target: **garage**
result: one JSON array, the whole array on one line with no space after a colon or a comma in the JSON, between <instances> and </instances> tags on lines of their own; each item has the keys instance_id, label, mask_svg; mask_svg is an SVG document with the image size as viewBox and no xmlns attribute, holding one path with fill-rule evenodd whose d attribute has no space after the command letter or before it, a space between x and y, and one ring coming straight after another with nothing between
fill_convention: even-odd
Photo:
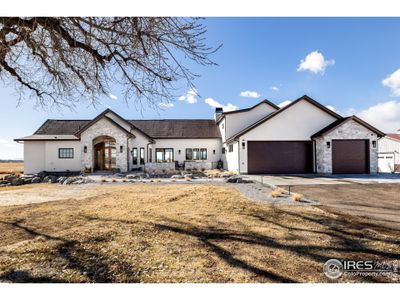
<instances>
[{"instance_id":1,"label":"garage","mask_svg":"<svg viewBox=\"0 0 400 300\"><path fill-rule=\"evenodd\" d=\"M337 174L360 174L369 173L369 140L332 140L332 173Z\"/></svg>"},{"instance_id":2,"label":"garage","mask_svg":"<svg viewBox=\"0 0 400 300\"><path fill-rule=\"evenodd\" d=\"M248 141L248 174L292 174L311 173L313 170L313 149L311 141Z\"/></svg>"}]
</instances>

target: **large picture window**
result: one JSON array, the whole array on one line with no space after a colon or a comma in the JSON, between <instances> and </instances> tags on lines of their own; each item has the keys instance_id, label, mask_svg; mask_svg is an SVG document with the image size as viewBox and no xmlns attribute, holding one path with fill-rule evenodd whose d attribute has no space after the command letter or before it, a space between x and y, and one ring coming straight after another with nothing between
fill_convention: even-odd
<instances>
[{"instance_id":1,"label":"large picture window","mask_svg":"<svg viewBox=\"0 0 400 300\"><path fill-rule=\"evenodd\" d=\"M58 157L61 159L73 159L74 157L74 149L72 148L59 148L58 151Z\"/></svg>"},{"instance_id":2,"label":"large picture window","mask_svg":"<svg viewBox=\"0 0 400 300\"><path fill-rule=\"evenodd\" d=\"M143 165L145 164L145 150L142 146L140 149L140 164Z\"/></svg>"},{"instance_id":3,"label":"large picture window","mask_svg":"<svg viewBox=\"0 0 400 300\"><path fill-rule=\"evenodd\" d=\"M161 162L172 162L174 161L173 148L156 148L156 162L160 163Z\"/></svg>"},{"instance_id":4,"label":"large picture window","mask_svg":"<svg viewBox=\"0 0 400 300\"><path fill-rule=\"evenodd\" d=\"M205 148L186 148L186 160L207 160L207 149Z\"/></svg>"},{"instance_id":5,"label":"large picture window","mask_svg":"<svg viewBox=\"0 0 400 300\"><path fill-rule=\"evenodd\" d=\"M137 165L138 161L138 150L137 148L133 148L131 154L132 152L132 163L133 165Z\"/></svg>"}]
</instances>

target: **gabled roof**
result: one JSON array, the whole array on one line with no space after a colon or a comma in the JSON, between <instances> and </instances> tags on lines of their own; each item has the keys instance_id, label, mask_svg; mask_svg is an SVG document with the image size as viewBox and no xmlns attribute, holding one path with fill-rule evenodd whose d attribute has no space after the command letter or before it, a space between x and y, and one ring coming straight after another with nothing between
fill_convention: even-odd
<instances>
[{"instance_id":1,"label":"gabled roof","mask_svg":"<svg viewBox=\"0 0 400 300\"><path fill-rule=\"evenodd\" d=\"M185 119L155 120L126 120L111 110L107 109L92 120L48 120L31 136L16 139L16 141L31 140L59 140L63 139L67 140L79 140L80 134L100 119L105 118L114 125L132 136L135 136L112 119L107 116L107 113L111 112L123 121L131 128L140 132L151 140L158 138L221 138L220 132L214 120Z\"/></svg>"},{"instance_id":2,"label":"gabled roof","mask_svg":"<svg viewBox=\"0 0 400 300\"><path fill-rule=\"evenodd\" d=\"M238 113L249 111L263 104L266 104L279 111L280 107L266 99L264 99L264 100L251 107L237 110L225 112L223 112L219 118L216 121L217 124L223 119L225 115L233 114Z\"/></svg>"},{"instance_id":3,"label":"gabled roof","mask_svg":"<svg viewBox=\"0 0 400 300\"><path fill-rule=\"evenodd\" d=\"M132 133L127 130L120 125L112 119L106 116L107 113L112 113L122 120L123 122L127 123L128 126L132 127L132 124L128 123L125 119L121 117L110 109L107 109L101 113L95 118L89 122L84 126L76 132L74 134L78 136L87 129L100 120L100 119L105 118L109 121L114 125L129 135L132 135Z\"/></svg>"},{"instance_id":4,"label":"gabled roof","mask_svg":"<svg viewBox=\"0 0 400 300\"><path fill-rule=\"evenodd\" d=\"M313 135L312 134L311 138L314 138L322 136L332 131L338 127L349 121L353 120L354 121L365 127L375 133L380 137L385 136L385 134L376 128L357 117L353 115L353 116L343 118L336 121L330 124Z\"/></svg>"},{"instance_id":5,"label":"gabled roof","mask_svg":"<svg viewBox=\"0 0 400 300\"><path fill-rule=\"evenodd\" d=\"M304 100L313 105L324 111L334 117L338 119L339 119L343 118L338 114L331 110L314 100L310 97L306 95L304 95L284 107L279 109L275 111L249 126L233 136L227 140L228 143L234 140L253 129L262 124L268 120L278 115L289 108L295 105L299 102L303 100Z\"/></svg>"}]
</instances>

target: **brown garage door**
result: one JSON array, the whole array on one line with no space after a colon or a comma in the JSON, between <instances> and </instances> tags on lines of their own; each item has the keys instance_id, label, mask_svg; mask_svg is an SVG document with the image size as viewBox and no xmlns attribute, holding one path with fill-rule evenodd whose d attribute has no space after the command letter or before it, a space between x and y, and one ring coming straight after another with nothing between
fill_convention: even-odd
<instances>
[{"instance_id":1,"label":"brown garage door","mask_svg":"<svg viewBox=\"0 0 400 300\"><path fill-rule=\"evenodd\" d=\"M332 140L332 172L338 174L352 174L369 173L369 153L369 145L368 140Z\"/></svg>"},{"instance_id":2,"label":"brown garage door","mask_svg":"<svg viewBox=\"0 0 400 300\"><path fill-rule=\"evenodd\" d=\"M248 141L248 174L290 174L309 173L313 171L312 154L312 141Z\"/></svg>"}]
</instances>

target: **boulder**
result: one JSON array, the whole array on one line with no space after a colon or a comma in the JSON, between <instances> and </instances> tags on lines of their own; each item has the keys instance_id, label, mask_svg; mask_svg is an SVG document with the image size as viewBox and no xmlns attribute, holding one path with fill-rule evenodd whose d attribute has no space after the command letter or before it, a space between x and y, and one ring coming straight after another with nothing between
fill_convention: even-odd
<instances>
[{"instance_id":1,"label":"boulder","mask_svg":"<svg viewBox=\"0 0 400 300\"><path fill-rule=\"evenodd\" d=\"M11 182L18 178L17 176L13 175L7 175L9 176L5 176L5 180L9 183L13 183Z\"/></svg>"},{"instance_id":2,"label":"boulder","mask_svg":"<svg viewBox=\"0 0 400 300\"><path fill-rule=\"evenodd\" d=\"M32 182L32 178L22 178L22 179L24 182L24 184L31 184Z\"/></svg>"},{"instance_id":3,"label":"boulder","mask_svg":"<svg viewBox=\"0 0 400 300\"><path fill-rule=\"evenodd\" d=\"M0 185L5 185L9 182L7 180L0 180Z\"/></svg>"},{"instance_id":4,"label":"boulder","mask_svg":"<svg viewBox=\"0 0 400 300\"><path fill-rule=\"evenodd\" d=\"M24 180L20 178L18 178L18 177L14 179L10 182L12 186L17 186L25 184Z\"/></svg>"},{"instance_id":5,"label":"boulder","mask_svg":"<svg viewBox=\"0 0 400 300\"><path fill-rule=\"evenodd\" d=\"M194 178L193 174L189 173L185 174L184 173L184 178L188 178L193 179Z\"/></svg>"},{"instance_id":6,"label":"boulder","mask_svg":"<svg viewBox=\"0 0 400 300\"><path fill-rule=\"evenodd\" d=\"M171 179L181 179L185 178L181 175L175 175L171 176Z\"/></svg>"},{"instance_id":7,"label":"boulder","mask_svg":"<svg viewBox=\"0 0 400 300\"><path fill-rule=\"evenodd\" d=\"M243 181L243 177L236 175L232 176L231 176L228 178L226 180L227 183L242 183Z\"/></svg>"},{"instance_id":8,"label":"boulder","mask_svg":"<svg viewBox=\"0 0 400 300\"><path fill-rule=\"evenodd\" d=\"M66 176L62 176L58 178L57 181L58 183L63 184L64 182L67 178Z\"/></svg>"},{"instance_id":9,"label":"boulder","mask_svg":"<svg viewBox=\"0 0 400 300\"><path fill-rule=\"evenodd\" d=\"M37 176L37 177L32 178L31 183L33 184L37 183L41 183L41 178Z\"/></svg>"},{"instance_id":10,"label":"boulder","mask_svg":"<svg viewBox=\"0 0 400 300\"><path fill-rule=\"evenodd\" d=\"M65 185L71 184L77 180L77 178L75 177L69 177L62 183Z\"/></svg>"}]
</instances>

